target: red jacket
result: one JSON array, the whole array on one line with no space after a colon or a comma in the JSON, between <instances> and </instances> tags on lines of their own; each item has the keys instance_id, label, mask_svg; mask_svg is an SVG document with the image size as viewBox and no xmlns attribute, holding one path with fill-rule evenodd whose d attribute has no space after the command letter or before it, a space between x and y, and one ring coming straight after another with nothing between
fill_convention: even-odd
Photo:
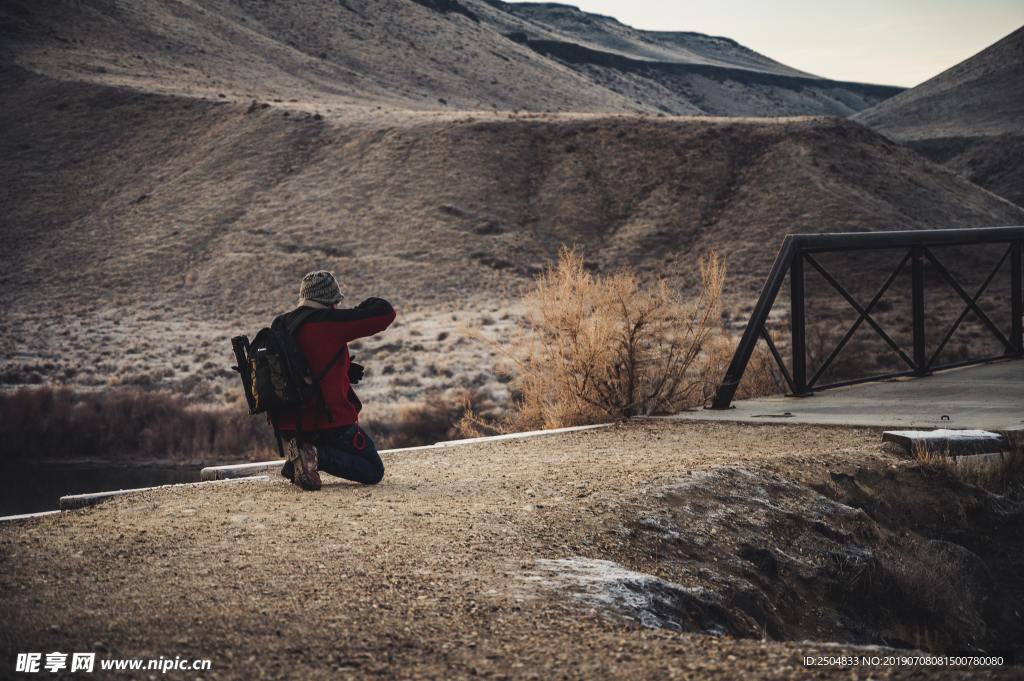
<instances>
[{"instance_id":1,"label":"red jacket","mask_svg":"<svg viewBox=\"0 0 1024 681\"><path fill-rule=\"evenodd\" d=\"M348 377L350 358L347 343L356 339L373 335L385 330L394 320L397 314L389 302L378 298L369 298L355 308L345 309L324 308L316 310L303 320L295 333L313 376L318 376L338 351L344 347L342 358L334 364L320 382L323 404L315 397L306 403L301 414L301 431L322 430L350 426L358 421L358 407L349 398L351 388ZM274 416L273 420L278 430L297 431L296 414L285 412ZM292 316L304 307L287 314Z\"/></svg>"}]
</instances>

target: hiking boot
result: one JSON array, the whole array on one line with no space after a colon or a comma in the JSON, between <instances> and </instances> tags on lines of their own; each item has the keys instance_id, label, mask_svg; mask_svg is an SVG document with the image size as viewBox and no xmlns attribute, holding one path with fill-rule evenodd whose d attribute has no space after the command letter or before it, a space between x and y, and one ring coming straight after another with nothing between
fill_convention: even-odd
<instances>
[{"instance_id":1,"label":"hiking boot","mask_svg":"<svg viewBox=\"0 0 1024 681\"><path fill-rule=\"evenodd\" d=\"M313 491L321 489L321 481L318 471L318 456L316 448L308 443L301 443L296 439L290 439L286 448L288 461L293 469L292 482L304 489Z\"/></svg>"},{"instance_id":2,"label":"hiking boot","mask_svg":"<svg viewBox=\"0 0 1024 681\"><path fill-rule=\"evenodd\" d=\"M280 474L289 481L293 481L294 477L294 466L290 460L285 460L285 461L280 470Z\"/></svg>"}]
</instances>

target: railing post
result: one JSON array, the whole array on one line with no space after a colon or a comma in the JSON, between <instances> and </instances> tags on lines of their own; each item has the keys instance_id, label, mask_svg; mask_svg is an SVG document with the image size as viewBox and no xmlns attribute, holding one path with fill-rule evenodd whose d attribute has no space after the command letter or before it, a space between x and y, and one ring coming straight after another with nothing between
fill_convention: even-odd
<instances>
[{"instance_id":1,"label":"railing post","mask_svg":"<svg viewBox=\"0 0 1024 681\"><path fill-rule=\"evenodd\" d=\"M794 395L806 395L810 392L807 385L806 354L805 299L804 257L802 250L798 249L794 254L790 268L791 300L791 328L792 370Z\"/></svg>"},{"instance_id":2,"label":"railing post","mask_svg":"<svg viewBox=\"0 0 1024 681\"><path fill-rule=\"evenodd\" d=\"M789 235L784 239L781 249L774 262L749 319L735 353L717 391L711 406L714 409L728 409L734 396L755 346L759 339L778 293L782 285L796 245L796 237Z\"/></svg>"},{"instance_id":3,"label":"railing post","mask_svg":"<svg viewBox=\"0 0 1024 681\"><path fill-rule=\"evenodd\" d=\"M1022 285L1022 249L1024 249L1024 241L1019 240L1012 242L1010 263L1011 269L1011 333L1010 340L1014 356L1024 356L1024 321L1024 285Z\"/></svg>"},{"instance_id":4,"label":"railing post","mask_svg":"<svg viewBox=\"0 0 1024 681\"><path fill-rule=\"evenodd\" d=\"M927 363L925 330L924 271L924 248L919 246L912 246L911 251L912 273L912 318L914 375L923 376L929 373Z\"/></svg>"}]
</instances>

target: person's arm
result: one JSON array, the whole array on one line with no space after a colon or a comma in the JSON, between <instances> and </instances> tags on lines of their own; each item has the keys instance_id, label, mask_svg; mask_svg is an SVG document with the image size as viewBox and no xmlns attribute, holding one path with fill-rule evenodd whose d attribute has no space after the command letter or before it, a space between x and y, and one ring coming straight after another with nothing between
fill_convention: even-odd
<instances>
[{"instance_id":1,"label":"person's arm","mask_svg":"<svg viewBox=\"0 0 1024 681\"><path fill-rule=\"evenodd\" d=\"M337 324L337 333L340 341L347 342L363 337L371 336L384 330L395 320L396 313L393 307L386 300L378 298L369 298L354 308L317 310L308 320L312 322L327 322Z\"/></svg>"},{"instance_id":2,"label":"person's arm","mask_svg":"<svg viewBox=\"0 0 1024 681\"><path fill-rule=\"evenodd\" d=\"M389 302L380 298L367 298L354 309L367 315L351 324L348 331L349 341L359 338L374 335L381 332L390 326L396 318L396 312Z\"/></svg>"}]
</instances>

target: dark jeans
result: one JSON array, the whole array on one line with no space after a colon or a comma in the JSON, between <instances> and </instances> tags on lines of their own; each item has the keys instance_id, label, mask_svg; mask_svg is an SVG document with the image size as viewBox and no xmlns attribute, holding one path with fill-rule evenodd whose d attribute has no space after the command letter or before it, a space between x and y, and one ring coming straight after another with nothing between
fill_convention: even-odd
<instances>
[{"instance_id":1,"label":"dark jeans","mask_svg":"<svg viewBox=\"0 0 1024 681\"><path fill-rule=\"evenodd\" d=\"M377 484L384 476L384 465L370 436L359 425L354 425L344 428L303 433L303 439L314 445L318 452L318 468L332 475L345 479L365 484Z\"/></svg>"}]
</instances>

